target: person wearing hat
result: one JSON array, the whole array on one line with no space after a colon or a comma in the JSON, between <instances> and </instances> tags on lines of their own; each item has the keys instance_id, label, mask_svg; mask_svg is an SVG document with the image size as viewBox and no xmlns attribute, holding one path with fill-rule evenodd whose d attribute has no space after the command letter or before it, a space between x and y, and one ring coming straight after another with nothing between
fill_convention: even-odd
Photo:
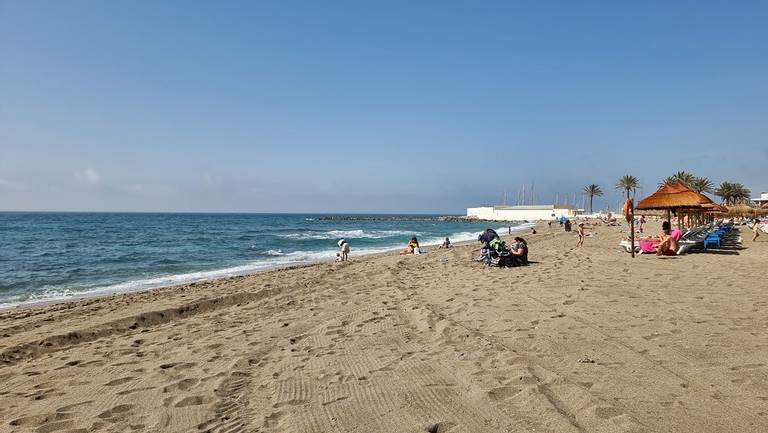
<instances>
[{"instance_id":1,"label":"person wearing hat","mask_svg":"<svg viewBox=\"0 0 768 433\"><path fill-rule=\"evenodd\" d=\"M350 248L348 242L344 239L342 239L338 241L338 245L340 250L340 261L347 261L348 259L348 255L350 251Z\"/></svg>"}]
</instances>

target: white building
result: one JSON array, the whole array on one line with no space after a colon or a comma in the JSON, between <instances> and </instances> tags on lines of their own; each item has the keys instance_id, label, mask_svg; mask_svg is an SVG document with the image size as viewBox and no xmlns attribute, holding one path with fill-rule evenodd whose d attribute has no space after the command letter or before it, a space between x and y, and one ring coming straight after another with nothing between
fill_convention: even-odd
<instances>
[{"instance_id":1,"label":"white building","mask_svg":"<svg viewBox=\"0 0 768 433\"><path fill-rule=\"evenodd\" d=\"M760 198L755 198L751 199L752 202L758 206L768 203L768 192L762 192Z\"/></svg>"},{"instance_id":2,"label":"white building","mask_svg":"<svg viewBox=\"0 0 768 433\"><path fill-rule=\"evenodd\" d=\"M575 207L568 205L524 205L520 206L485 206L481 207L467 208L467 216L485 220L508 221L528 221L551 220L562 217L573 218L576 213Z\"/></svg>"}]
</instances>

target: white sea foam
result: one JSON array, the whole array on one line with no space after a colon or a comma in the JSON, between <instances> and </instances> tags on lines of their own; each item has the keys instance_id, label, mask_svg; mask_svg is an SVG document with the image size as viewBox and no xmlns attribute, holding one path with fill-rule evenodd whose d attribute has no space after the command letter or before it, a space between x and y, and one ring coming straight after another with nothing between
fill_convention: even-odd
<instances>
[{"instance_id":1,"label":"white sea foam","mask_svg":"<svg viewBox=\"0 0 768 433\"><path fill-rule=\"evenodd\" d=\"M277 236L287 239L302 240L320 240L339 239L343 238L348 239L379 239L397 236L408 236L419 235L419 233L415 233L411 231L393 230L375 230L367 231L359 229L357 230L333 230L321 232L315 231L308 231L283 234Z\"/></svg>"}]
</instances>

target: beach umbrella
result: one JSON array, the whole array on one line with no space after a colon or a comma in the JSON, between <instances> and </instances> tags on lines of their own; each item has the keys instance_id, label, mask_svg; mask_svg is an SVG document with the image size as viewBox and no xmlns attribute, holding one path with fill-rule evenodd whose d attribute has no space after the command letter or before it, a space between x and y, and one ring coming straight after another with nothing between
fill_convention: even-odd
<instances>
[{"instance_id":1,"label":"beach umbrella","mask_svg":"<svg viewBox=\"0 0 768 433\"><path fill-rule=\"evenodd\" d=\"M680 182L670 185L665 185L661 187L654 193L638 202L636 209L641 210L666 210L686 208L696 209L707 203L715 203L704 195L690 189Z\"/></svg>"},{"instance_id":2,"label":"beach umbrella","mask_svg":"<svg viewBox=\"0 0 768 433\"><path fill-rule=\"evenodd\" d=\"M721 205L714 203L706 203L702 205L702 209L703 208L705 213L715 214L720 213L724 213L729 212L727 208Z\"/></svg>"},{"instance_id":3,"label":"beach umbrella","mask_svg":"<svg viewBox=\"0 0 768 433\"><path fill-rule=\"evenodd\" d=\"M745 204L739 204L732 206L728 207L727 210L728 215L733 216L752 216L756 214L757 209L752 207Z\"/></svg>"},{"instance_id":4,"label":"beach umbrella","mask_svg":"<svg viewBox=\"0 0 768 433\"><path fill-rule=\"evenodd\" d=\"M705 210L705 205L709 206L715 203L705 195L692 190L681 182L661 186L656 192L639 201L635 209L642 210L667 210L667 219L670 220L670 211L678 215L678 226L682 225L682 217L678 212L683 211L694 213L703 213Z\"/></svg>"}]
</instances>

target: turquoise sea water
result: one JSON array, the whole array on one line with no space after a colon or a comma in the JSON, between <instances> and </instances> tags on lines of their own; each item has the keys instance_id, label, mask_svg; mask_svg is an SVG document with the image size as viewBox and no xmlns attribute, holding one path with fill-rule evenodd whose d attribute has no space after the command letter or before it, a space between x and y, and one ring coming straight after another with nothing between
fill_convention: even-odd
<instances>
[{"instance_id":1,"label":"turquoise sea water","mask_svg":"<svg viewBox=\"0 0 768 433\"><path fill-rule=\"evenodd\" d=\"M377 216L373 219L338 220L322 215L251 214L52 213L0 213L0 308L23 304L98 294L140 290L155 287L248 273L286 265L334 259L339 238L344 238L352 245L351 257L402 248L412 236L417 236L422 245L438 245L446 235L454 242L476 239L478 233L488 227L487 223L445 222L429 215Z\"/></svg>"}]
</instances>

